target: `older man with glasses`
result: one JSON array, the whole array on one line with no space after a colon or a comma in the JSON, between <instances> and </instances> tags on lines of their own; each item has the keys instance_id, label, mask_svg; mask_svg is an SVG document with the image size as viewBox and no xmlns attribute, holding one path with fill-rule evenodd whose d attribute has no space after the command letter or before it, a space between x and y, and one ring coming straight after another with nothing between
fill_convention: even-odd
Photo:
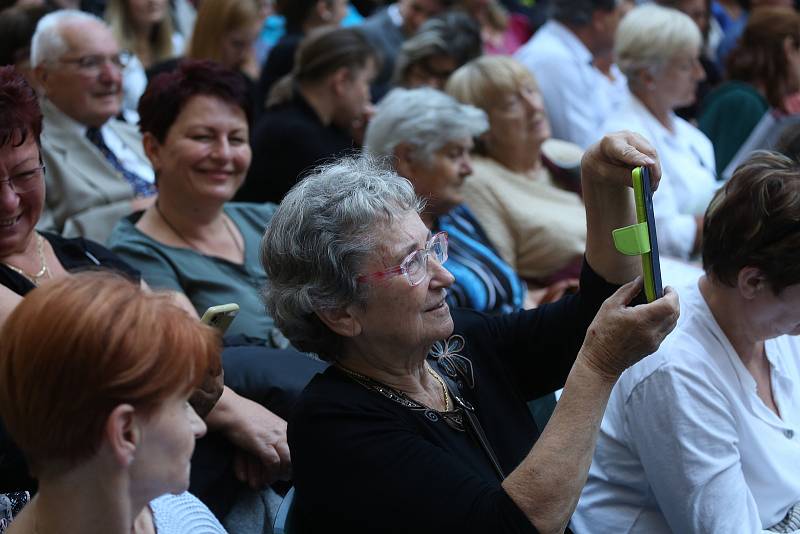
<instances>
[{"instance_id":1,"label":"older man with glasses","mask_svg":"<svg viewBox=\"0 0 800 534\"><path fill-rule=\"evenodd\" d=\"M143 152L140 135L135 126L116 119L121 109L122 85L122 71L127 62L127 54L122 52L106 24L100 18L75 10L62 10L45 16L38 25L32 41L31 60L36 80L41 87L44 124L42 139L42 155L48 169L45 225L67 236L81 236L104 242L118 219L149 206L155 198L154 173Z\"/></svg>"}]
</instances>

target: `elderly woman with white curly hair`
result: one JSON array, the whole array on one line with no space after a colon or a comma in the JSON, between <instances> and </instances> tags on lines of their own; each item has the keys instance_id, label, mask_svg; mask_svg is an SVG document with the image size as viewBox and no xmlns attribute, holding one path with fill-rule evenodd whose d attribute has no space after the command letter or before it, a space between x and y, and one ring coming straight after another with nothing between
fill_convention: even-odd
<instances>
[{"instance_id":1,"label":"elderly woman with white curly hair","mask_svg":"<svg viewBox=\"0 0 800 534\"><path fill-rule=\"evenodd\" d=\"M273 216L262 243L261 257L270 281L265 293L268 310L295 347L316 353L333 364L311 381L296 404L288 429L296 491L296 516L308 532L340 531L354 533L510 533L563 532L586 477L598 427L612 384L626 367L654 350L676 322L679 304L673 291L654 303L628 307L642 286L636 277L641 262L613 251L610 231L635 220L628 189L631 166L648 164L657 178L661 173L651 147L635 134L617 134L592 147L583 158L583 183L589 229L581 292L536 309L494 317L461 308L451 312L445 296L454 279L443 266L448 256L447 234L431 232L420 217L421 205L410 182L366 159L346 159L317 171L292 188ZM540 433L524 402L564 386L563 394L547 426Z\"/></svg>"},{"instance_id":2,"label":"elderly woman with white curly hair","mask_svg":"<svg viewBox=\"0 0 800 534\"><path fill-rule=\"evenodd\" d=\"M384 157L397 173L411 181L418 196L426 202L420 215L424 224L434 233L447 232L449 256L445 266L456 278L448 293L448 305L466 307L489 313L506 313L524 307L526 287L513 268L498 255L482 227L464 202L461 185L472 172L470 153L473 146L473 139L488 129L488 121L485 112L472 106L462 104L442 92L430 88L408 89L395 89L381 101L366 131L364 150L371 155Z\"/></svg>"},{"instance_id":3,"label":"elderly woman with white curly hair","mask_svg":"<svg viewBox=\"0 0 800 534\"><path fill-rule=\"evenodd\" d=\"M634 8L621 21L616 33L614 50L616 63L627 77L630 96L618 111L606 121L602 131L611 132L626 129L642 134L654 147L661 158L664 173L659 192L654 198L654 208L658 230L660 252L665 255L686 259L699 252L702 236L702 215L717 188L714 152L711 142L700 130L675 114L672 110L692 104L695 99L697 85L706 75L699 60L702 44L702 34L693 19L678 10L649 4Z\"/></svg>"}]
</instances>

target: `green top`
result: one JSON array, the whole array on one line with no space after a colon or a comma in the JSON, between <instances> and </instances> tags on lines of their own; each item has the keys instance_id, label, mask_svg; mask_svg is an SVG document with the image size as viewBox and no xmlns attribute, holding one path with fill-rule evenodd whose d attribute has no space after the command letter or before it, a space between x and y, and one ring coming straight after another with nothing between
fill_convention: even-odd
<instances>
[{"instance_id":1,"label":"green top","mask_svg":"<svg viewBox=\"0 0 800 534\"><path fill-rule=\"evenodd\" d=\"M768 102L752 85L739 81L729 81L724 83L707 95L703 102L702 111L699 118L699 128L711 139L715 152L716 168L720 173L724 170L769 108Z\"/></svg>"},{"instance_id":2,"label":"green top","mask_svg":"<svg viewBox=\"0 0 800 534\"><path fill-rule=\"evenodd\" d=\"M272 318L267 315L259 293L266 282L266 275L259 259L259 246L262 235L277 206L273 204L227 203L223 209L240 231L244 242L244 263L239 265L218 257L208 256L194 250L166 245L151 238L137 229L135 225L142 213L134 214L121 220L114 229L108 243L110 248L122 258L140 271L144 280L153 288L181 291L187 296L201 316L208 307L233 302L240 306L240 311L228 329L227 335L243 334L272 341L274 324Z\"/></svg>"}]
</instances>

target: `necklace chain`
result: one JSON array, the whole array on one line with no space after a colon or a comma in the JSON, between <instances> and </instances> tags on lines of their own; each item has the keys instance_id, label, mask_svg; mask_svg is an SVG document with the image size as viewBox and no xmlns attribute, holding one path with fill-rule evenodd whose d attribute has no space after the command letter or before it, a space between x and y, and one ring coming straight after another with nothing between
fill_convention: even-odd
<instances>
[{"instance_id":1,"label":"necklace chain","mask_svg":"<svg viewBox=\"0 0 800 534\"><path fill-rule=\"evenodd\" d=\"M45 255L44 254L44 238L38 233L36 234L37 244L37 253L40 263L40 268L38 272L34 274L27 273L26 271L11 264L3 262L4 265L13 271L29 280L33 285L38 286L42 278L51 278L51 274L47 264Z\"/></svg>"},{"instance_id":2,"label":"necklace chain","mask_svg":"<svg viewBox=\"0 0 800 534\"><path fill-rule=\"evenodd\" d=\"M427 371L440 385L442 393L442 399L445 407L444 411L447 412L451 411L452 405L448 389L441 378L431 367L426 360L424 364ZM371 378L346 367L336 362L336 366L345 372L345 373L363 381L379 384L385 388L395 391L401 396L407 397L406 393Z\"/></svg>"},{"instance_id":3,"label":"necklace chain","mask_svg":"<svg viewBox=\"0 0 800 534\"><path fill-rule=\"evenodd\" d=\"M161 218L177 237L178 237L193 249L200 250L200 247L198 247L194 244L179 231L177 227L172 224L160 208L158 201L155 201L155 208ZM223 224L225 228L240 255L244 256L243 246L237 238L226 215L223 212Z\"/></svg>"}]
</instances>

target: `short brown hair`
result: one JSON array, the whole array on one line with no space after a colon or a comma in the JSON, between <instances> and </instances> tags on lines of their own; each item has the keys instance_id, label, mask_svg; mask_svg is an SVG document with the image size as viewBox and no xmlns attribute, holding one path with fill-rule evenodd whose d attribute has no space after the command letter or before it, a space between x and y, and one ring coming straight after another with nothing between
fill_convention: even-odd
<instances>
[{"instance_id":1,"label":"short brown hair","mask_svg":"<svg viewBox=\"0 0 800 534\"><path fill-rule=\"evenodd\" d=\"M766 91L766 99L773 108L784 109L784 97L799 88L787 59L783 43L788 37L796 48L800 47L800 15L793 8L771 7L763 7L753 12L750 17L736 47L731 52L726 63L726 71L730 79L763 85Z\"/></svg>"},{"instance_id":2,"label":"short brown hair","mask_svg":"<svg viewBox=\"0 0 800 534\"><path fill-rule=\"evenodd\" d=\"M716 280L732 287L736 285L739 271L747 266L760 269L776 294L786 287L800 282L800 165L793 160L777 153L761 151L755 153L737 169L728 183L717 192L707 209L704 222L702 254L704 271Z\"/></svg>"},{"instance_id":3,"label":"short brown hair","mask_svg":"<svg viewBox=\"0 0 800 534\"><path fill-rule=\"evenodd\" d=\"M46 283L30 292L11 313L0 333L0 414L12 438L24 452L33 469L68 467L92 455L100 446L104 426L111 411L120 404L130 404L147 417L171 395L188 394L200 384L209 370L219 369L220 335L174 304L169 295L146 292L133 282L111 273L85 272Z\"/></svg>"}]
</instances>

